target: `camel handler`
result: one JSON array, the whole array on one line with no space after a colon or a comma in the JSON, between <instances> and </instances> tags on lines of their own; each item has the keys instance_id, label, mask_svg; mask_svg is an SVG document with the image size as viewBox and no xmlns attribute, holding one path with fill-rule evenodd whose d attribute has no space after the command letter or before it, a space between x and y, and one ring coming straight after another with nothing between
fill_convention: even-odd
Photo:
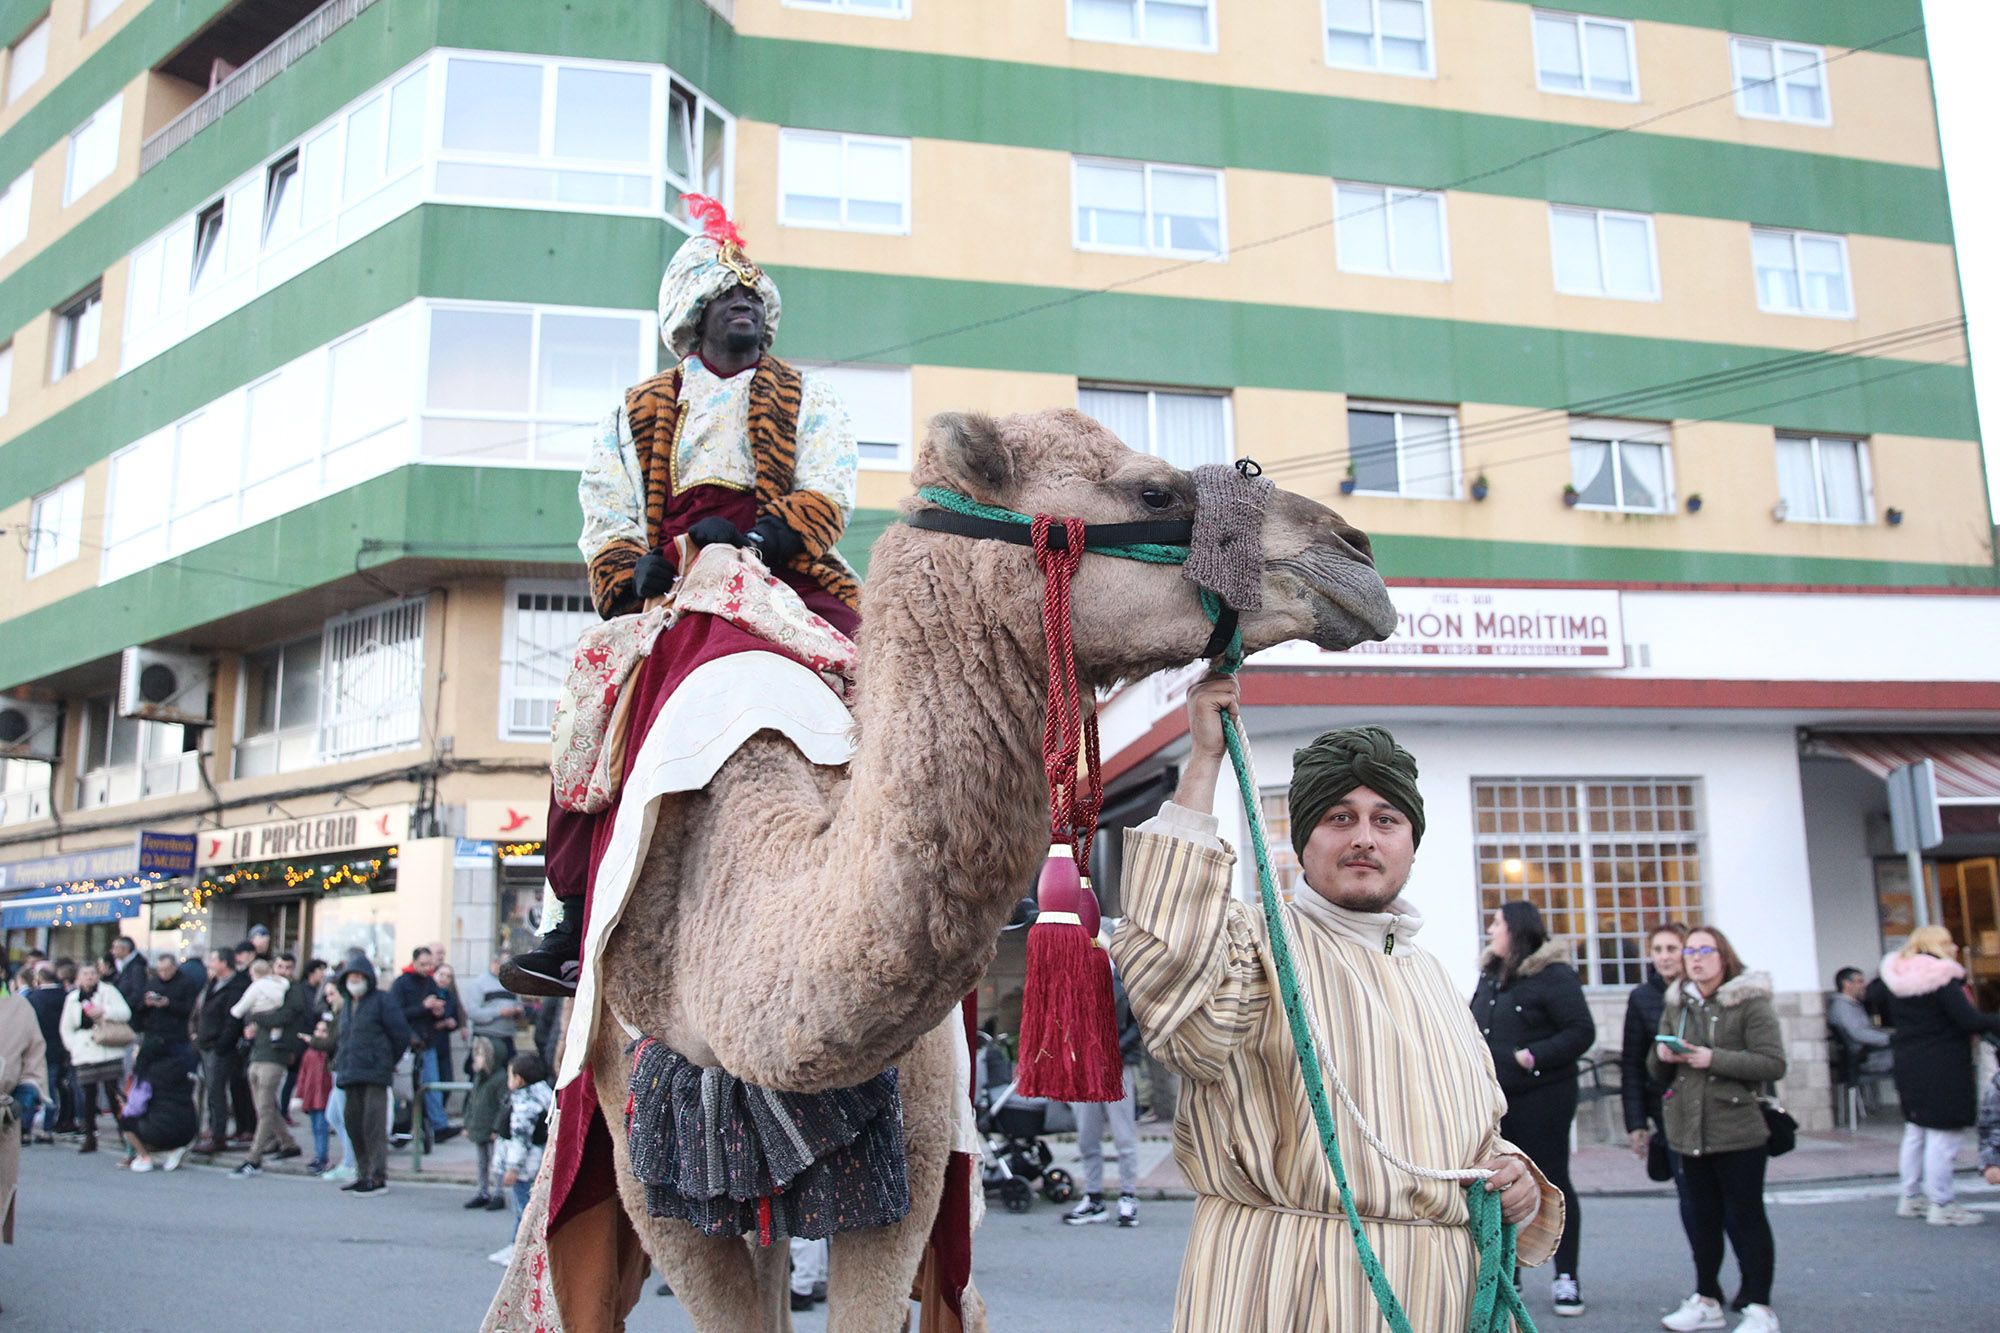
<instances>
[{"instance_id":1,"label":"camel handler","mask_svg":"<svg viewBox=\"0 0 2000 1333\"><path fill-rule=\"evenodd\" d=\"M1380 1320L1311 1117L1262 916L1231 894L1236 855L1217 835L1212 796L1225 754L1220 714L1238 712L1234 678L1208 678L1189 695L1192 752L1173 799L1127 836L1124 876L1126 917L1110 944L1148 1048L1186 1080L1176 1128L1176 1161L1199 1197L1178 1286L1174 1327L1182 1333L1251 1329L1350 1330L1380 1328ZM1327 733L1296 753L1289 795L1293 837L1306 887L1293 898L1300 988L1326 1038L1325 1060L1340 1074L1365 1120L1391 1152L1422 1168L1488 1168L1506 1221L1517 1224L1519 1260L1530 1267L1547 1261L1563 1228L1562 1197L1497 1130L1505 1105L1485 1043L1441 964L1413 942L1424 921L1400 896L1425 824L1415 762L1382 728L1362 727ZM1369 1145L1349 1110L1335 1098L1332 1112L1357 1211L1414 1330L1456 1333L1466 1326L1477 1262L1461 1183L1406 1175Z\"/></svg>"},{"instance_id":2,"label":"camel handler","mask_svg":"<svg viewBox=\"0 0 2000 1333\"><path fill-rule=\"evenodd\" d=\"M684 201L706 230L684 242L667 267L658 296L659 331L674 363L630 391L599 428L580 479L581 537L593 602L603 619L634 613L674 586L674 539L686 533L697 548L719 542L756 548L770 570L800 594L807 607L850 638L858 628L859 580L834 548L854 507L859 455L845 409L829 386L769 354L782 311L777 286L745 253L742 238L716 201L690 194ZM544 851L547 880L540 945L504 963L499 978L516 995L567 996L577 990L585 901L617 807L590 814L567 809L552 797ZM665 631L624 687L631 695L627 746L634 751L667 698L699 665L733 653L781 650L715 615L689 615Z\"/></svg>"}]
</instances>

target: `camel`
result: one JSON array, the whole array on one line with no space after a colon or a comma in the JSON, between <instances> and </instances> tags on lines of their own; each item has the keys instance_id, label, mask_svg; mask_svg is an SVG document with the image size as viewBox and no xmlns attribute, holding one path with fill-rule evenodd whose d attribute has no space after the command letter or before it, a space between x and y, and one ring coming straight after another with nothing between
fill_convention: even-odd
<instances>
[{"instance_id":1,"label":"camel","mask_svg":"<svg viewBox=\"0 0 2000 1333\"><path fill-rule=\"evenodd\" d=\"M705 790L664 799L640 879L602 958L604 1004L621 1022L600 1022L587 1061L610 1134L623 1211L699 1329L726 1333L789 1329L782 1248L704 1236L682 1222L650 1217L627 1155L622 1117L629 1077L625 1032L637 1028L693 1061L775 1090L812 1092L854 1085L899 1065L912 1209L900 1224L832 1238L828 1327L838 1332L900 1329L943 1179L954 1096L952 1014L995 955L1000 926L1041 865L1049 840L1041 746L1046 690L1040 575L1026 547L896 525L877 541L864 597L855 716L859 746L846 769L813 766L783 739L764 732L743 745ZM947 413L932 420L911 479L1013 510L1106 522L1192 517L1195 491L1191 475L1129 448L1087 415L1062 408L1003 418ZM1388 635L1397 619L1363 534L1322 505L1279 489L1265 511L1262 607L1241 617L1246 651L1301 637L1335 651ZM1077 669L1086 692L1194 661L1213 629L1179 568L1088 556L1073 581ZM981 1326L976 1297L967 1299L967 1325Z\"/></svg>"}]
</instances>

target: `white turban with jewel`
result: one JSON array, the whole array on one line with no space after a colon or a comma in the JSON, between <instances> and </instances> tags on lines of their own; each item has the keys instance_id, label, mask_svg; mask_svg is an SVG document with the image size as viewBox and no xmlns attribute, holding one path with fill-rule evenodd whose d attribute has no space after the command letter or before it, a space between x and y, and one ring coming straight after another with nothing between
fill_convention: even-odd
<instances>
[{"instance_id":1,"label":"white turban with jewel","mask_svg":"<svg viewBox=\"0 0 2000 1333\"><path fill-rule=\"evenodd\" d=\"M706 196L691 194L682 197L690 216L704 223L704 231L687 239L670 260L661 283L657 310L662 341L678 360L687 356L699 345L702 312L709 301L740 284L750 286L763 300L765 310L762 349L770 350L782 312L779 293L773 280L748 258L741 235L719 202Z\"/></svg>"}]
</instances>

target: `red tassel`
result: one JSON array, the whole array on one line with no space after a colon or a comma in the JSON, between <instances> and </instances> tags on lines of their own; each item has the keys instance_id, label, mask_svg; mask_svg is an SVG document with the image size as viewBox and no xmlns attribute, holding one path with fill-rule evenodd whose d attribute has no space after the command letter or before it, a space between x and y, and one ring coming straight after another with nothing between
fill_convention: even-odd
<instances>
[{"instance_id":1,"label":"red tassel","mask_svg":"<svg viewBox=\"0 0 2000 1333\"><path fill-rule=\"evenodd\" d=\"M1115 1102L1123 1098L1123 1072L1119 1052L1109 958L1095 938L1101 915L1094 895L1079 875L1071 848L1059 843L1052 847L1038 886L1039 917L1029 932L1017 1075L1020 1094L1077 1102Z\"/></svg>"}]
</instances>

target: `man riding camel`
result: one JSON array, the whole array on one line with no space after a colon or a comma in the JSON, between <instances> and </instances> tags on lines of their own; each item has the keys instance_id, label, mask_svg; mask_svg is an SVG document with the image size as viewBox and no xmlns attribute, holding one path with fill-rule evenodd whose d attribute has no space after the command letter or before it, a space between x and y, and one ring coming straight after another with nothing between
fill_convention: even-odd
<instances>
[{"instance_id":1,"label":"man riding camel","mask_svg":"<svg viewBox=\"0 0 2000 1333\"><path fill-rule=\"evenodd\" d=\"M799 594L808 609L850 638L858 626L859 580L834 548L854 507L858 451L845 410L829 386L769 354L782 309L776 284L745 254L741 237L714 200L689 195L689 212L707 226L678 249L663 276L658 305L660 335L675 361L658 375L630 389L597 433L580 480L581 539L593 602L605 619L638 612L675 584L675 540L685 534L697 548L718 543L755 548L770 571ZM548 886L540 946L511 958L499 975L515 994L565 996L577 990L585 901L616 807L588 814L566 808L552 797L544 852ZM700 665L734 653L776 650L771 643L715 615L685 615L664 632L625 685L631 704L627 734L637 744L668 697Z\"/></svg>"}]
</instances>

